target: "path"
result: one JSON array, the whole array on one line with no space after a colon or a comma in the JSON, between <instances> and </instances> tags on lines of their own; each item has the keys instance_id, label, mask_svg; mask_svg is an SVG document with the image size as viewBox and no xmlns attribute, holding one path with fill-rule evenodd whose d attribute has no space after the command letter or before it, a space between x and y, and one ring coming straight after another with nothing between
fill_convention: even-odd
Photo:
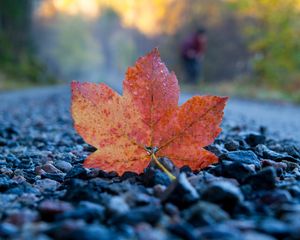
<instances>
[{"instance_id":1,"label":"path","mask_svg":"<svg viewBox=\"0 0 300 240\"><path fill-rule=\"evenodd\" d=\"M239 124L244 125L251 126L256 130L259 126L263 126L267 127L268 131L281 138L292 138L299 141L300 137L300 107L289 104L272 103L242 100L232 98L229 101L225 113L225 119L227 123ZM69 104L69 95L70 95L68 87L64 87L58 86L59 87L36 88L27 90L4 93L0 93L0 113L3 114L11 107L22 105L26 108L26 99L36 99L36 104L39 104L39 99L51 96L62 96L62 104ZM182 103L192 96L188 94L183 94L180 99L181 104Z\"/></svg>"}]
</instances>

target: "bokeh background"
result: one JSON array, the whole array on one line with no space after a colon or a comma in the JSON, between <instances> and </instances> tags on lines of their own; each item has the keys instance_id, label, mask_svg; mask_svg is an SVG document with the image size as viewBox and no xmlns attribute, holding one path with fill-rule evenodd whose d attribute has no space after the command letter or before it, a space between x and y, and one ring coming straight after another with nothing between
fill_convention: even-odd
<instances>
[{"instance_id":1,"label":"bokeh background","mask_svg":"<svg viewBox=\"0 0 300 240\"><path fill-rule=\"evenodd\" d=\"M154 47L159 47L162 57L169 69L173 70L177 75L183 90L204 93L210 93L242 97L290 101L300 103L300 0L130 0L0 0L0 91L41 85L58 84L65 84L74 79L84 81L105 82L117 89L121 84L127 67L133 64L136 59L148 52ZM184 74L180 59L179 47L185 37L200 26L205 27L207 31L207 48L204 59L203 74L196 87L189 84Z\"/></svg>"}]
</instances>

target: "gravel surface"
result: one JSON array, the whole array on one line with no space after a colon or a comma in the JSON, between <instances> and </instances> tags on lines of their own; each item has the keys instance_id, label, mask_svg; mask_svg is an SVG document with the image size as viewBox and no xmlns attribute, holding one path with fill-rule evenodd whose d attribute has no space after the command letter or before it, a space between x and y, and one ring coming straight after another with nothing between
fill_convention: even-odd
<instances>
[{"instance_id":1,"label":"gravel surface","mask_svg":"<svg viewBox=\"0 0 300 240\"><path fill-rule=\"evenodd\" d=\"M67 88L59 88L33 90L0 95L0 239L68 239L92 240L97 239L140 239L144 240L177 239L231 239L244 240L300 239L300 147L296 141L282 138L299 137L299 126L295 120L299 114L299 109L291 106L282 106L233 100L229 104L223 127L224 131L214 143L207 148L219 156L220 162L200 172L191 172L187 166L177 170L166 157L159 160L179 177L173 182L151 163L141 176L127 171L122 177L113 172L108 173L95 169L86 169L82 167L83 159L95 149L86 144L73 130L69 112L69 96ZM294 125L294 130L288 127Z\"/></svg>"}]
</instances>

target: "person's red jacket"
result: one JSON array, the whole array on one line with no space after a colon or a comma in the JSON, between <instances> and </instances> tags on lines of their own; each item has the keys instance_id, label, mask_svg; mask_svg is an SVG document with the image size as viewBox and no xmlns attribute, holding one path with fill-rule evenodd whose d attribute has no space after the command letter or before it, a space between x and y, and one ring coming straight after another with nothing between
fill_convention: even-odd
<instances>
[{"instance_id":1,"label":"person's red jacket","mask_svg":"<svg viewBox=\"0 0 300 240\"><path fill-rule=\"evenodd\" d=\"M200 36L197 34L193 34L184 40L183 44L181 46L181 53L182 57L187 58L197 58L203 56L206 48L207 40L205 36Z\"/></svg>"}]
</instances>

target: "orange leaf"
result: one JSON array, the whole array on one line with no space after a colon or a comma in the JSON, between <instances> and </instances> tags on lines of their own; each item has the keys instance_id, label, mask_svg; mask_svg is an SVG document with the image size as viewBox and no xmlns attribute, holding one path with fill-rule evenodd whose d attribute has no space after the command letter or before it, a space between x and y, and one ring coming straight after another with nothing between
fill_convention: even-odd
<instances>
[{"instance_id":1,"label":"orange leaf","mask_svg":"<svg viewBox=\"0 0 300 240\"><path fill-rule=\"evenodd\" d=\"M134 171L140 173L149 163L150 157L145 147L157 148L156 156L167 156L179 167L187 164L193 169L200 169L216 162L217 158L214 154L202 148L211 144L221 131L220 125L227 97L207 96L195 96L182 105L178 107L179 89L178 82L174 73L170 73L162 62L158 50L154 49L147 55L138 59L134 67L129 67L123 85L123 96L119 95L110 88L104 84L72 82L72 113L75 128L85 141L98 149L85 160L84 165L88 167L100 168L107 171L117 171L120 175L126 171Z\"/></svg>"}]
</instances>

